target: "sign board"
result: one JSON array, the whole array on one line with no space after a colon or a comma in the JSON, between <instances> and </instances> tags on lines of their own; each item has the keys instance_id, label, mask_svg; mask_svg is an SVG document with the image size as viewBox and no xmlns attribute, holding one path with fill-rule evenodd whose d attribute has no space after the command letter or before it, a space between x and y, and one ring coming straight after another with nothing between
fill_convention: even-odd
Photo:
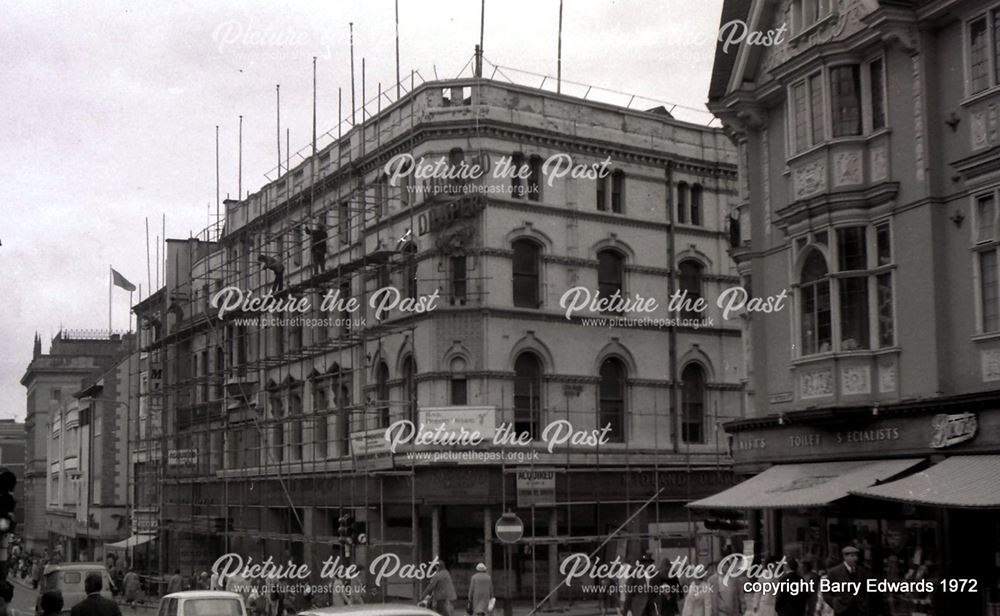
<instances>
[{"instance_id":1,"label":"sign board","mask_svg":"<svg viewBox=\"0 0 1000 616\"><path fill-rule=\"evenodd\" d=\"M386 437L386 429L374 429L365 431L353 432L350 439L352 455L356 457L369 457L390 454L390 444Z\"/></svg>"},{"instance_id":2,"label":"sign board","mask_svg":"<svg viewBox=\"0 0 1000 616\"><path fill-rule=\"evenodd\" d=\"M477 434L486 443L493 439L496 429L496 408L491 406L451 406L449 407L428 407L420 408L418 412L419 425L422 432L427 431L434 432L442 426L449 440L459 441L463 435Z\"/></svg>"},{"instance_id":3,"label":"sign board","mask_svg":"<svg viewBox=\"0 0 1000 616\"><path fill-rule=\"evenodd\" d=\"M502 542L507 543L515 543L522 538L524 529L521 519L515 513L504 513L497 521L495 525L495 530L497 538Z\"/></svg>"},{"instance_id":4,"label":"sign board","mask_svg":"<svg viewBox=\"0 0 1000 616\"><path fill-rule=\"evenodd\" d=\"M554 470L518 470L516 474L517 506L521 509L533 506L556 506L556 474Z\"/></svg>"},{"instance_id":5,"label":"sign board","mask_svg":"<svg viewBox=\"0 0 1000 616\"><path fill-rule=\"evenodd\" d=\"M937 449L944 448L970 440L975 436L978 430L978 423L976 414L967 412L959 414L941 414L935 415L932 421L932 427L933 431L930 446Z\"/></svg>"},{"instance_id":6,"label":"sign board","mask_svg":"<svg viewBox=\"0 0 1000 616\"><path fill-rule=\"evenodd\" d=\"M131 535L156 535L158 531L158 512L154 511L134 510L131 520Z\"/></svg>"},{"instance_id":7,"label":"sign board","mask_svg":"<svg viewBox=\"0 0 1000 616\"><path fill-rule=\"evenodd\" d=\"M167 463L167 467L196 467L198 463L198 449L177 449L175 450L168 450Z\"/></svg>"}]
</instances>

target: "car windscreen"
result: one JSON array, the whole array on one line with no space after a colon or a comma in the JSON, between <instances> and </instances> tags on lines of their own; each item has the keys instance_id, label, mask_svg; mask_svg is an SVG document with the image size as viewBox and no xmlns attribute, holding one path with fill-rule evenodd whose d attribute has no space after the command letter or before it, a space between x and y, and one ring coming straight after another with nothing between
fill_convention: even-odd
<instances>
[{"instance_id":1,"label":"car windscreen","mask_svg":"<svg viewBox=\"0 0 1000 616\"><path fill-rule=\"evenodd\" d=\"M82 576L82 572L78 571L63 571L62 574L62 580L63 584L70 585L80 584L83 578Z\"/></svg>"},{"instance_id":2,"label":"car windscreen","mask_svg":"<svg viewBox=\"0 0 1000 616\"><path fill-rule=\"evenodd\" d=\"M243 616L239 600L226 598L202 598L198 599L189 599L184 602L183 612L183 616Z\"/></svg>"}]
</instances>

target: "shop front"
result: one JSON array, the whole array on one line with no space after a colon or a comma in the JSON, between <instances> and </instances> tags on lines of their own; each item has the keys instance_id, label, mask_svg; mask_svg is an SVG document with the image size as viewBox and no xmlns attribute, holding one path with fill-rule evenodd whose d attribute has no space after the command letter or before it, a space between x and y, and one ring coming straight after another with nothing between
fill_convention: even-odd
<instances>
[{"instance_id":1,"label":"shop front","mask_svg":"<svg viewBox=\"0 0 1000 616\"><path fill-rule=\"evenodd\" d=\"M742 421L729 425L736 474L745 479L733 488L695 502L690 507L701 517L729 517L746 521L756 553L793 558L818 572L838 564L843 546L857 546L863 560L886 591L882 593L891 616L1000 613L1000 441L1000 409L969 404L957 409L958 400L923 407L903 406L879 409L832 409ZM893 582L931 580L937 589L934 593L892 592Z\"/></svg>"}]
</instances>

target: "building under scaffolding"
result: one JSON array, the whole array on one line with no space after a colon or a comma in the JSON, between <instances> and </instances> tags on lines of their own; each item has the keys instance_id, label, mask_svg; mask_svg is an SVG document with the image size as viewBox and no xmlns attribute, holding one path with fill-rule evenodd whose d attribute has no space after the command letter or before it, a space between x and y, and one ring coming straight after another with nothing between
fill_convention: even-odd
<instances>
[{"instance_id":1,"label":"building under scaffolding","mask_svg":"<svg viewBox=\"0 0 1000 616\"><path fill-rule=\"evenodd\" d=\"M331 555L363 566L390 552L406 563L447 558L460 593L478 561L490 563L499 594L541 600L556 583L558 561L571 552L592 552L614 533L600 557L691 554L707 558L717 547L690 517L683 504L729 486L727 442L718 424L743 413L742 327L723 318L713 303L722 288L740 283L727 254L729 203L734 196L735 156L721 130L676 120L665 110L639 111L490 79L474 78L422 83L365 119L252 195L226 202L224 224L200 237L167 242L165 285L134 308L141 326L141 399L132 433L134 560L148 571L197 573L224 553L308 564L315 573ZM391 451L385 430L400 420L465 427L490 436L509 429L532 436L528 444L400 445ZM659 307L648 312L567 311L560 299L574 286L602 295L656 297ZM310 302L308 313L261 314L242 306L220 315L212 296L237 296ZM496 543L492 525L504 512L516 512L525 524L524 539L508 551ZM545 444L560 419L580 432L604 431L604 443ZM378 586L366 579L371 598L415 598L415 583L395 576ZM710 300L705 314L668 310L667 299L674 290ZM455 171L477 164L491 170L481 178L427 178L421 163ZM418 173L394 179L385 166L400 154L414 157L401 168ZM553 161L570 161L579 173L558 174Z\"/></svg>"}]
</instances>

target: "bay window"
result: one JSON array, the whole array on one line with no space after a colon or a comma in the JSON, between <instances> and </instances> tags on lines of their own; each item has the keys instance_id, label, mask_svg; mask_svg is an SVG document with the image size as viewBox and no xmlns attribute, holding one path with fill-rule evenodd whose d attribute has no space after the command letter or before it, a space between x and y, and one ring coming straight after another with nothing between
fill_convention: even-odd
<instances>
[{"instance_id":1,"label":"bay window","mask_svg":"<svg viewBox=\"0 0 1000 616\"><path fill-rule=\"evenodd\" d=\"M978 329L980 333L991 333L1000 332L1000 276L998 276L998 256L997 252L1000 247L1000 236L997 232L998 215L997 208L996 190L978 195L973 200L973 248L976 267L979 317Z\"/></svg>"}]
</instances>

